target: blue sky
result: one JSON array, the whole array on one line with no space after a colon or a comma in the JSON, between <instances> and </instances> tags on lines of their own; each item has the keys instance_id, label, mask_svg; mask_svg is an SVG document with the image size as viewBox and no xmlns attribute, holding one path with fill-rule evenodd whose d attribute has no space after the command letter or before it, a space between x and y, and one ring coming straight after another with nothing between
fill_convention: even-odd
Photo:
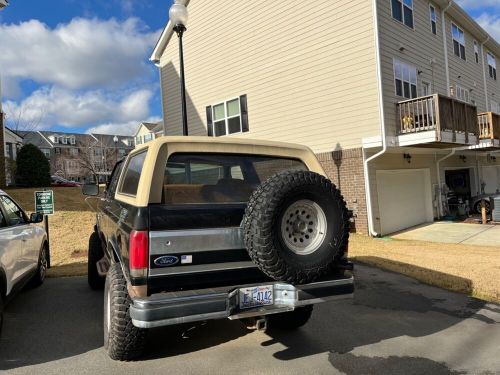
<instances>
[{"instance_id":1,"label":"blue sky","mask_svg":"<svg viewBox=\"0 0 500 375\"><path fill-rule=\"evenodd\" d=\"M161 116L158 70L148 59L162 29L167 21L171 0L10 0L10 5L0 12L0 73L2 77L3 110L7 113L9 126L30 127L68 131L132 134L140 121L159 121ZM485 29L500 41L500 0L457 0Z\"/></svg>"}]
</instances>

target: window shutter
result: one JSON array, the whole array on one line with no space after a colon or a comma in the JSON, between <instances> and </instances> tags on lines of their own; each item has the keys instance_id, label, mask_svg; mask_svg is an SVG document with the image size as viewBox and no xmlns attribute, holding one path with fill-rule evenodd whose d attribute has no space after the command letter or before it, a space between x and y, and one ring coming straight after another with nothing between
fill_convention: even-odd
<instances>
[{"instance_id":1,"label":"window shutter","mask_svg":"<svg viewBox=\"0 0 500 375\"><path fill-rule=\"evenodd\" d=\"M208 136L213 136L213 129L212 110L212 106L207 106L206 108L207 126L207 132Z\"/></svg>"},{"instance_id":2,"label":"window shutter","mask_svg":"<svg viewBox=\"0 0 500 375\"><path fill-rule=\"evenodd\" d=\"M242 123L242 132L248 132L249 130L248 117L247 96L248 95L241 95L240 98L241 121Z\"/></svg>"}]
</instances>

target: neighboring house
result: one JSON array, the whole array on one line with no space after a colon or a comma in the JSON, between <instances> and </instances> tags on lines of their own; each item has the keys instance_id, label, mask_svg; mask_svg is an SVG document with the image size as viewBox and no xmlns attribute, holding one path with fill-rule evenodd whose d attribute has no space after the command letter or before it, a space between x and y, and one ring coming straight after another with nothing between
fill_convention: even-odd
<instances>
[{"instance_id":1,"label":"neighboring house","mask_svg":"<svg viewBox=\"0 0 500 375\"><path fill-rule=\"evenodd\" d=\"M4 136L5 164L6 170L5 174L6 184L8 186L14 184L14 178L13 174L15 171L15 162L17 159L17 154L23 143L23 137L9 128L5 127Z\"/></svg>"},{"instance_id":2,"label":"neighboring house","mask_svg":"<svg viewBox=\"0 0 500 375\"><path fill-rule=\"evenodd\" d=\"M340 188L355 216L355 224L357 232L384 235L439 218L447 212L446 190L451 187L465 198L500 188L500 158L491 154L499 150L500 118L492 112L499 112L500 80L497 72L500 56L500 45L452 0L366 0L313 2L306 7L303 1L279 0L253 4L243 0L206 2L199 0L186 1L190 15L188 31L183 35L189 135L236 136L301 143L313 148L329 176ZM166 135L182 135L179 80L178 39L169 23L164 30L151 58L159 67Z\"/></svg>"},{"instance_id":3,"label":"neighboring house","mask_svg":"<svg viewBox=\"0 0 500 375\"><path fill-rule=\"evenodd\" d=\"M98 180L102 182L106 180L106 176L110 174L116 161L127 155L130 150L133 149L133 138L125 136L100 134L88 134L70 133L46 131L32 131L28 132L22 132L24 139L24 143L30 143L36 145L45 155L49 159L51 167L51 175L57 175L73 181L86 182L94 181L97 175Z\"/></svg>"},{"instance_id":4,"label":"neighboring house","mask_svg":"<svg viewBox=\"0 0 500 375\"><path fill-rule=\"evenodd\" d=\"M148 142L154 139L163 135L163 122L155 123L150 123L144 122L140 124L134 137L135 146Z\"/></svg>"}]
</instances>

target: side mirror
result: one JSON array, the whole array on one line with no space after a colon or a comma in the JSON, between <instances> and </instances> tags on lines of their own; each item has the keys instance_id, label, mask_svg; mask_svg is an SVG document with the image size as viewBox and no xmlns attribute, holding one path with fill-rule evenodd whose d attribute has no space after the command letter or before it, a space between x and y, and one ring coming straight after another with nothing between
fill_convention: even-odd
<instances>
[{"instance_id":1,"label":"side mirror","mask_svg":"<svg viewBox=\"0 0 500 375\"><path fill-rule=\"evenodd\" d=\"M94 184L84 184L86 185L82 185L82 192L84 195L91 196L97 196L99 193L99 189L98 185Z\"/></svg>"},{"instance_id":2,"label":"side mirror","mask_svg":"<svg viewBox=\"0 0 500 375\"><path fill-rule=\"evenodd\" d=\"M44 218L42 214L40 213L34 212L36 213L31 213L30 218L30 222L33 223L38 223L42 222Z\"/></svg>"}]
</instances>

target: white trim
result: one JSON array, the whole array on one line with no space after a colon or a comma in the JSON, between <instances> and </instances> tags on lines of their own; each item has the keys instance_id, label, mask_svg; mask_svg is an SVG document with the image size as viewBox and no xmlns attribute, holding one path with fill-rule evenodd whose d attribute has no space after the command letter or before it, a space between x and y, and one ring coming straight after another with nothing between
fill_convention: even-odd
<instances>
[{"instance_id":1,"label":"white trim","mask_svg":"<svg viewBox=\"0 0 500 375\"><path fill-rule=\"evenodd\" d=\"M48 144L50 148L54 148L53 144L52 146L52 142L51 142L39 131L37 131L37 132Z\"/></svg>"},{"instance_id":2,"label":"white trim","mask_svg":"<svg viewBox=\"0 0 500 375\"><path fill-rule=\"evenodd\" d=\"M431 32L433 35L437 35L437 12L436 8L433 4L429 3L429 15ZM435 24L435 28L436 32L434 34L432 27L433 22ZM432 17L432 13L431 8L434 12L434 16L435 18L433 21Z\"/></svg>"},{"instance_id":3,"label":"white trim","mask_svg":"<svg viewBox=\"0 0 500 375\"><path fill-rule=\"evenodd\" d=\"M414 99L419 96L418 91L418 71L417 67L407 63L396 57L393 57L393 82L395 91L395 96L402 98L409 99ZM396 76L396 63L400 64L401 73L402 91L402 95L397 95ZM413 98L412 91L412 87L413 83L411 81L411 71L414 70L415 78L415 92L416 96ZM404 74L403 76L404 65L408 68L410 74L409 81L405 81ZM410 93L410 97L406 97L404 94L404 84L405 82L409 84Z\"/></svg>"},{"instance_id":4,"label":"white trim","mask_svg":"<svg viewBox=\"0 0 500 375\"><path fill-rule=\"evenodd\" d=\"M453 44L453 50L454 56L458 57L461 59L467 62L466 51L466 43L465 32L463 28L462 28L452 21L451 24L451 28L452 42L456 41L459 45L459 54L458 56L455 54L454 43ZM453 31L453 27L457 27L458 32L463 34L463 44L457 39L454 38ZM460 46L464 46L464 58L461 57L461 53Z\"/></svg>"},{"instance_id":5,"label":"white trim","mask_svg":"<svg viewBox=\"0 0 500 375\"><path fill-rule=\"evenodd\" d=\"M224 107L225 114L224 118L225 122L225 127L226 133L222 136L228 136L234 134L238 134L243 133L242 124L241 104L240 100L240 96L232 97L229 99L223 101L219 101L215 104L211 105L212 115L212 125L213 129L212 133L212 137L216 137L215 124L216 121L219 122L223 119L215 120L215 112L214 108L217 106L222 104ZM237 100L239 108L239 114L236 116L228 116L227 107L227 102ZM240 131L238 132L229 133L229 127L228 120L239 117L240 121Z\"/></svg>"},{"instance_id":6,"label":"white trim","mask_svg":"<svg viewBox=\"0 0 500 375\"><path fill-rule=\"evenodd\" d=\"M397 19L393 16L393 9L392 5L393 3L394 2L390 1L391 7L391 18L396 21L411 29L411 30L415 30L415 20L414 11L415 13L414 6L414 1L416 0L411 0L412 2L412 6L410 7L404 3L404 0L395 0L401 3L401 14L402 18L401 21ZM412 18L412 26L410 26L405 23L404 10L405 7L411 10Z\"/></svg>"},{"instance_id":7,"label":"white trim","mask_svg":"<svg viewBox=\"0 0 500 375\"><path fill-rule=\"evenodd\" d=\"M474 60L476 64L479 64L479 53L480 53L479 49L479 45L476 39L473 40L474 56Z\"/></svg>"}]
</instances>

